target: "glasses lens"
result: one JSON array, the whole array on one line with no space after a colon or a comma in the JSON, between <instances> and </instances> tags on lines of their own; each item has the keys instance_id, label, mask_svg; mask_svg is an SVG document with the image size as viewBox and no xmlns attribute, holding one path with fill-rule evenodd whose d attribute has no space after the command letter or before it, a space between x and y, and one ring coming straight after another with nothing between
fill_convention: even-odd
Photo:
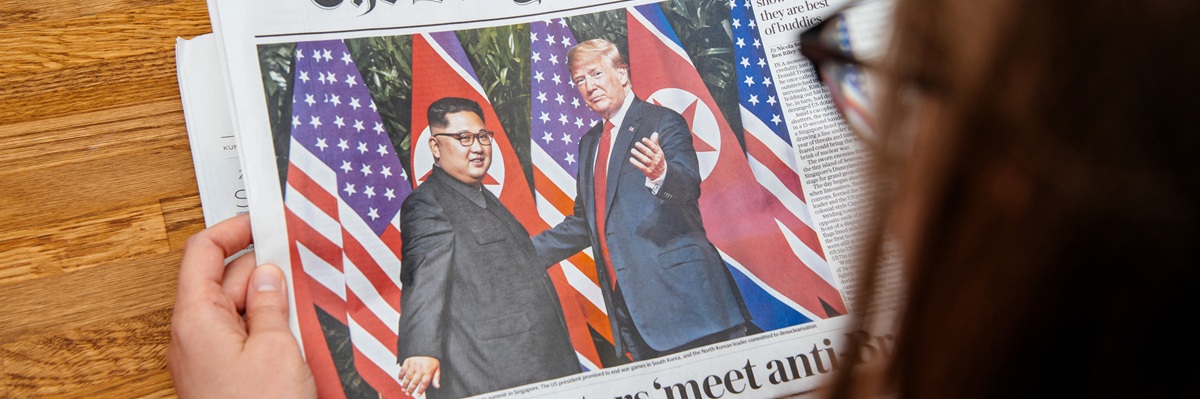
<instances>
[{"instance_id":1,"label":"glasses lens","mask_svg":"<svg viewBox=\"0 0 1200 399\"><path fill-rule=\"evenodd\" d=\"M475 135L475 137L479 142L482 145L486 146L491 144L492 138L493 133L489 131L484 130Z\"/></svg>"},{"instance_id":2,"label":"glasses lens","mask_svg":"<svg viewBox=\"0 0 1200 399\"><path fill-rule=\"evenodd\" d=\"M834 104L852 130L869 143L878 139L873 122L872 85L878 83L874 68L868 66L878 65L884 51L884 46L888 39L888 22L892 1L888 0L859 1L832 16L813 31L805 32L802 36L803 45L810 48L801 50L812 61L829 93Z\"/></svg>"}]
</instances>

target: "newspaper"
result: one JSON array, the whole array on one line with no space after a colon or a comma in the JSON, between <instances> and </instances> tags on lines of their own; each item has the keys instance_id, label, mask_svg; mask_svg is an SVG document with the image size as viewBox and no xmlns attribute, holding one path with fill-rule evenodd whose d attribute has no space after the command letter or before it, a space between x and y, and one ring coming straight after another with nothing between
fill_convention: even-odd
<instances>
[{"instance_id":1,"label":"newspaper","mask_svg":"<svg viewBox=\"0 0 1200 399\"><path fill-rule=\"evenodd\" d=\"M744 398L802 396L821 387L831 373L851 363L876 361L890 354L890 331L857 331L847 315L855 312L856 266L869 190L861 171L868 155L837 112L796 42L799 33L838 12L847 1L828 0L644 1L477 1L209 0L217 47L251 215L257 260L282 266L293 290L290 321L324 397L402 397L397 344L402 316L400 205L434 170L424 110L433 99L449 96L477 99L484 109L488 129L496 132L485 187L534 235L571 217L583 135L602 120L580 95L565 64L570 46L599 37L616 43L625 59L636 99L669 108L688 122L701 180L698 202L707 236L725 264L751 323L746 337L675 351L637 362L615 353L608 287L589 247L548 269L581 373L482 393L478 397ZM874 23L850 24L848 44L869 55L878 47ZM846 358L852 346L863 347L862 358ZM895 278L884 281L892 292L899 288Z\"/></svg>"}]
</instances>

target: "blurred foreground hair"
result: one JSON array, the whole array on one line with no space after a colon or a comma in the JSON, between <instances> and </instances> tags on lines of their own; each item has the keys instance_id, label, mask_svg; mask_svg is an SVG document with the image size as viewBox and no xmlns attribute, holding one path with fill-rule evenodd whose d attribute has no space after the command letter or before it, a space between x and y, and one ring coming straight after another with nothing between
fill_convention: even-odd
<instances>
[{"instance_id":1,"label":"blurred foreground hair","mask_svg":"<svg viewBox=\"0 0 1200 399\"><path fill-rule=\"evenodd\" d=\"M882 390L862 391L865 375L845 373L833 393L835 397L891 395L902 398L1006 398L1032 396L1099 397L1200 397L1200 353L1189 321L1200 285L1200 40L1200 2L1193 0L1102 1L986 0L897 0L895 33L883 74L888 77L882 96L880 120L888 148L875 165L876 178L891 189L882 196L873 254L878 254L883 230L902 244L908 287L892 362L882 377Z\"/></svg>"}]
</instances>

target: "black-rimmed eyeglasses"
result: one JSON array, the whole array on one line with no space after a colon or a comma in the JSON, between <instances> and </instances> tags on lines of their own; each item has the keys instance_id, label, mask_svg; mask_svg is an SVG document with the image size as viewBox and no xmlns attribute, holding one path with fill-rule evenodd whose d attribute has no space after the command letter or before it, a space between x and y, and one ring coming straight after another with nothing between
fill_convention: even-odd
<instances>
[{"instance_id":1,"label":"black-rimmed eyeglasses","mask_svg":"<svg viewBox=\"0 0 1200 399\"><path fill-rule=\"evenodd\" d=\"M481 146L490 146L492 142L492 137L494 136L494 132L484 129L477 132L472 132L466 131L454 133L434 133L433 136L445 136L452 137L464 147L469 147L474 144L477 139Z\"/></svg>"},{"instance_id":2,"label":"black-rimmed eyeglasses","mask_svg":"<svg viewBox=\"0 0 1200 399\"><path fill-rule=\"evenodd\" d=\"M869 94L875 67L872 62L861 59L860 49L855 45L886 43L888 31L884 27L891 1L886 0L850 1L837 11L800 35L800 53L811 61L818 76L828 91L835 106L854 132L870 143L877 139ZM864 29L853 29L851 18L857 18L854 24Z\"/></svg>"}]
</instances>

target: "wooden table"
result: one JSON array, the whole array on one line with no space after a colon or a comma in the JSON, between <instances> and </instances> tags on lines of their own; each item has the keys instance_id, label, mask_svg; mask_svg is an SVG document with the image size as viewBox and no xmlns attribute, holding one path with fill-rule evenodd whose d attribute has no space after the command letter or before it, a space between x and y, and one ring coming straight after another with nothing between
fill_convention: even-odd
<instances>
[{"instance_id":1,"label":"wooden table","mask_svg":"<svg viewBox=\"0 0 1200 399\"><path fill-rule=\"evenodd\" d=\"M204 0L101 0L77 2L36 2L0 0L0 307L0 398L42 396L99 397L175 397L175 393L163 360L181 250L186 238L204 227L176 78L174 45L176 37L189 38L212 31Z\"/></svg>"}]
</instances>

